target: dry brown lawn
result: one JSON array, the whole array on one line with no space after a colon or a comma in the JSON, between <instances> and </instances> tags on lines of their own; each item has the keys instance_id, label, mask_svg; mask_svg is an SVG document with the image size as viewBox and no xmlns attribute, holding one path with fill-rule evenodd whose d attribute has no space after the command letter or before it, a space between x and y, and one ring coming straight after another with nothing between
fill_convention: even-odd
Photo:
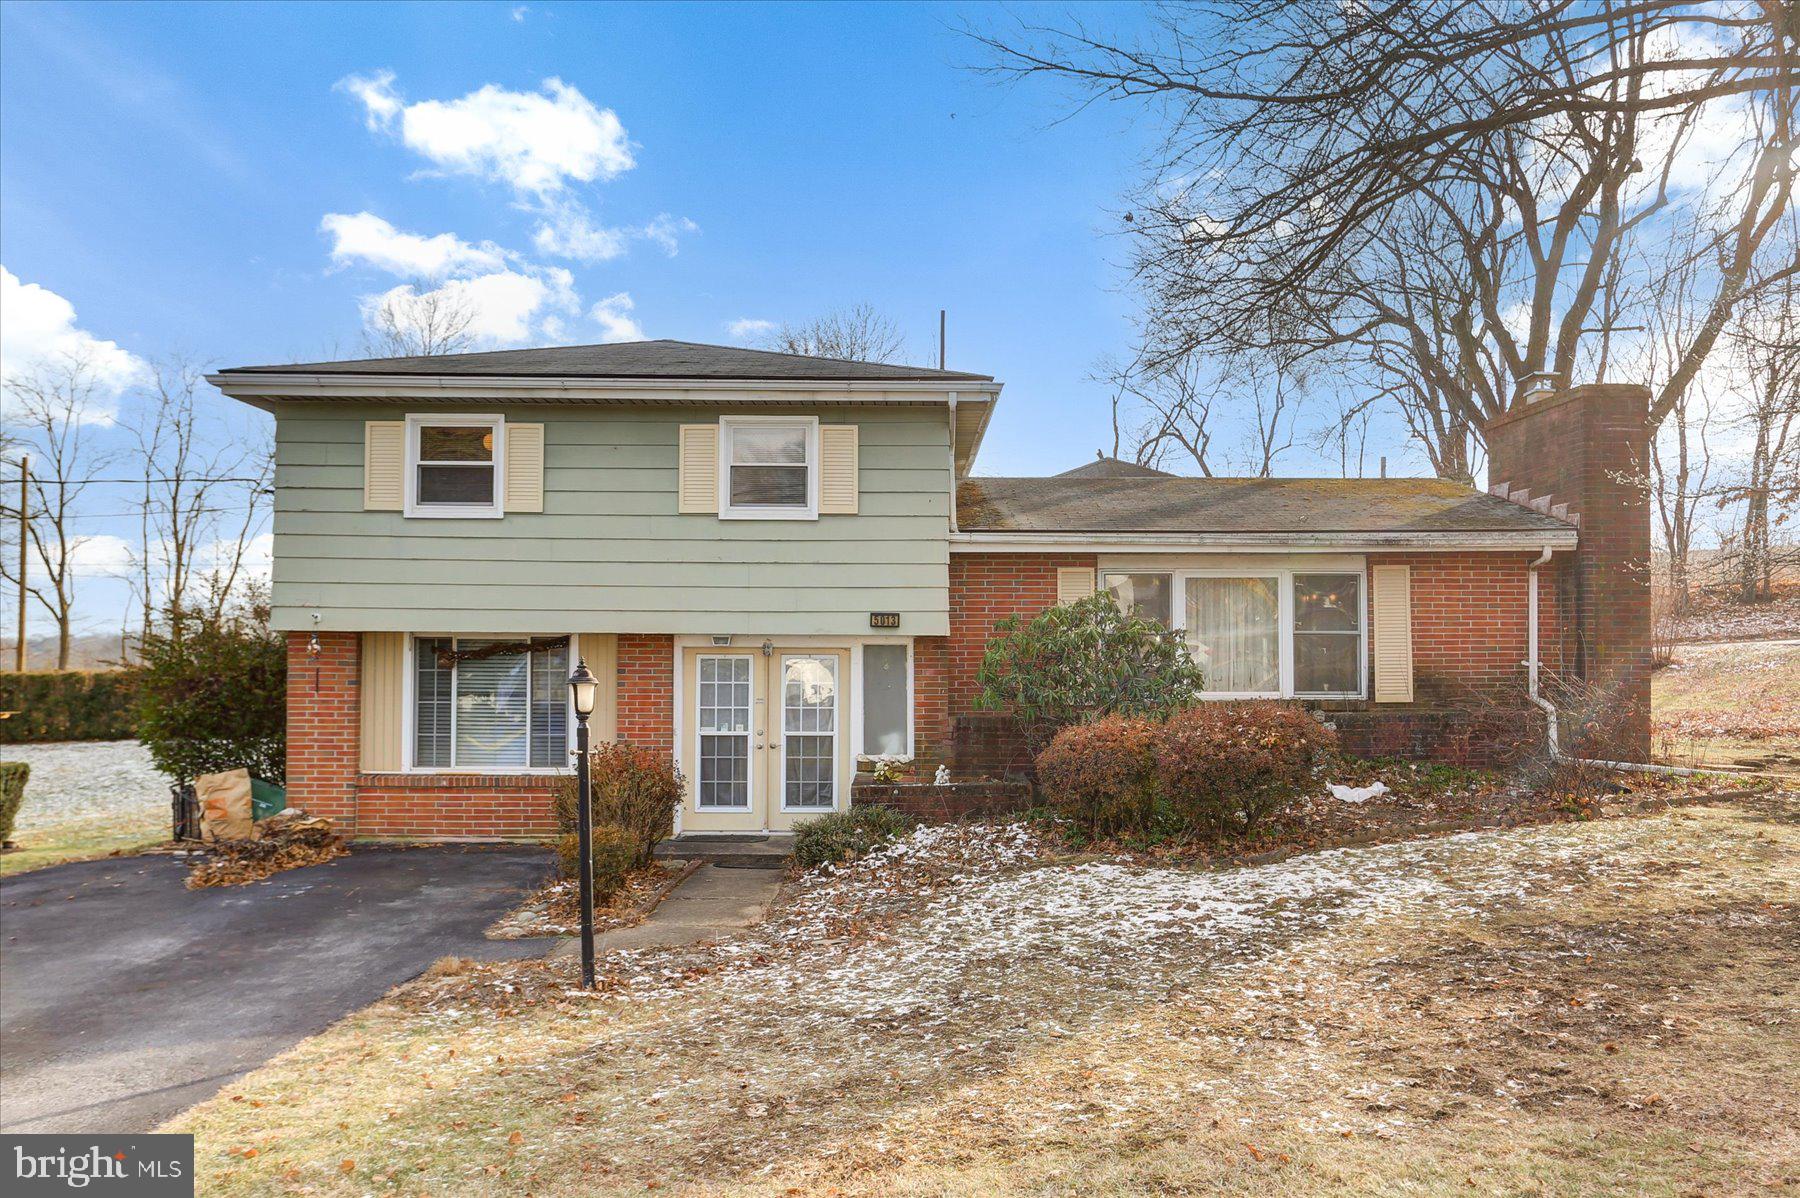
<instances>
[{"instance_id":1,"label":"dry brown lawn","mask_svg":"<svg viewBox=\"0 0 1800 1198\"><path fill-rule=\"evenodd\" d=\"M1048 860L1028 832L934 832L894 858L803 886L764 928L718 949L609 958L605 993L581 997L543 964L485 965L420 982L278 1059L165 1129L196 1132L203 1194L257 1194L1133 1195L1768 1194L1800 1188L1800 1009L1800 794L1620 819L1509 829L1303 855L1278 864L1214 871Z\"/></svg>"},{"instance_id":2,"label":"dry brown lawn","mask_svg":"<svg viewBox=\"0 0 1800 1198\"><path fill-rule=\"evenodd\" d=\"M1800 776L1800 638L1792 641L1718 645L1686 644L1676 646L1674 663L1654 675L1652 707L1659 759L1684 766L1744 768Z\"/></svg>"}]
</instances>

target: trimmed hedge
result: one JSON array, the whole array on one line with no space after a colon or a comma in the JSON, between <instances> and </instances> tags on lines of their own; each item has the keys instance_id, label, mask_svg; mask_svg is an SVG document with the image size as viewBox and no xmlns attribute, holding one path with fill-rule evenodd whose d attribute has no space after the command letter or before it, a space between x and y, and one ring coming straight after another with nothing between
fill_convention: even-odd
<instances>
[{"instance_id":1,"label":"trimmed hedge","mask_svg":"<svg viewBox=\"0 0 1800 1198\"><path fill-rule=\"evenodd\" d=\"M108 671L45 671L0 674L0 709L16 713L0 722L0 744L30 743L56 741L132 739L136 734L138 698L142 677L138 670Z\"/></svg>"},{"instance_id":2,"label":"trimmed hedge","mask_svg":"<svg viewBox=\"0 0 1800 1198\"><path fill-rule=\"evenodd\" d=\"M0 843L10 842L17 814L21 807L30 771L29 763L0 761Z\"/></svg>"},{"instance_id":3,"label":"trimmed hedge","mask_svg":"<svg viewBox=\"0 0 1800 1198\"><path fill-rule=\"evenodd\" d=\"M1336 737L1297 703L1256 701L1202 703L1175 713L1166 721L1117 715L1064 728L1035 760L1040 786L1052 808L1098 837L1128 836L1149 831L1165 812L1188 834L1250 836L1267 817L1281 811L1310 784L1317 762L1337 749Z\"/></svg>"}]
</instances>

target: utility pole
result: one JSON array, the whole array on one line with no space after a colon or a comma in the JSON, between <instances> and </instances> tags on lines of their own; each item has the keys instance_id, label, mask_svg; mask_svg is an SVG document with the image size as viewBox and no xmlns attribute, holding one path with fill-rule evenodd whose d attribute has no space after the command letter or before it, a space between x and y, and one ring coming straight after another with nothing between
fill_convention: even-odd
<instances>
[{"instance_id":1,"label":"utility pole","mask_svg":"<svg viewBox=\"0 0 1800 1198\"><path fill-rule=\"evenodd\" d=\"M944 370L946 366L946 310L940 308L939 349L939 371Z\"/></svg>"},{"instance_id":2,"label":"utility pole","mask_svg":"<svg viewBox=\"0 0 1800 1198\"><path fill-rule=\"evenodd\" d=\"M20 468L19 538L17 637L15 647L15 671L22 674L26 671L27 659L26 637L27 627L27 577L29 516L28 512L29 455L21 457Z\"/></svg>"}]
</instances>

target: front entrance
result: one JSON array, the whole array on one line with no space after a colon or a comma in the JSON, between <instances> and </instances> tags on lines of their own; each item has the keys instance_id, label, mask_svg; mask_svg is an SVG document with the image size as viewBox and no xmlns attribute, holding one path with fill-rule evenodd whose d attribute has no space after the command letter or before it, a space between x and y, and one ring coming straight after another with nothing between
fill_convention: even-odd
<instances>
[{"instance_id":1,"label":"front entrance","mask_svg":"<svg viewBox=\"0 0 1800 1198\"><path fill-rule=\"evenodd\" d=\"M692 648L683 651L684 728L680 756L689 791L681 825L684 831L786 831L808 816L844 809L851 777L848 711L844 698L849 676L848 650L770 647Z\"/></svg>"}]
</instances>

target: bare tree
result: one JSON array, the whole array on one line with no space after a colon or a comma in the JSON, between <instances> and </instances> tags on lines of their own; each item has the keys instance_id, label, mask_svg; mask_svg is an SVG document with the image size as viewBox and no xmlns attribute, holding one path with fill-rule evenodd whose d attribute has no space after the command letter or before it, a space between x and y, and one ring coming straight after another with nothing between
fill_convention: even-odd
<instances>
[{"instance_id":1,"label":"bare tree","mask_svg":"<svg viewBox=\"0 0 1800 1198\"><path fill-rule=\"evenodd\" d=\"M29 554L36 559L27 566L27 592L50 616L57 626L57 670L69 669L80 549L85 539L75 529L84 492L103 474L109 455L96 450L90 440L91 429L110 415L99 401L105 388L91 359L77 355L49 361L5 380L6 412L0 425L0 446L9 458L30 454L32 467L27 505ZM12 488L0 488L0 520L19 521L19 501ZM10 554L0 565L0 576L17 587L17 566Z\"/></svg>"},{"instance_id":2,"label":"bare tree","mask_svg":"<svg viewBox=\"0 0 1800 1198\"><path fill-rule=\"evenodd\" d=\"M448 285L419 293L409 287L397 289L384 296L368 315L364 338L366 352L372 357L416 357L461 353L470 349L476 340L472 330L475 314L474 306L466 295Z\"/></svg>"},{"instance_id":3,"label":"bare tree","mask_svg":"<svg viewBox=\"0 0 1800 1198\"><path fill-rule=\"evenodd\" d=\"M1743 505L1737 540L1737 594L1743 603L1770 599L1776 562L1775 533L1800 503L1800 288L1791 281L1776 292L1764 293L1730 332L1744 365L1746 409L1743 419L1751 443L1741 482L1726 493Z\"/></svg>"},{"instance_id":4,"label":"bare tree","mask_svg":"<svg viewBox=\"0 0 1800 1198\"><path fill-rule=\"evenodd\" d=\"M195 595L205 595L205 606L216 615L241 580L249 547L267 518L266 494L273 458L267 445L234 437L221 444L205 436L218 423L203 411L204 368L178 356L155 366L152 384L127 426L132 434L140 491L137 501L139 544L134 553L134 583L141 610L141 634L148 635L160 611L187 611L196 607Z\"/></svg>"},{"instance_id":5,"label":"bare tree","mask_svg":"<svg viewBox=\"0 0 1800 1198\"><path fill-rule=\"evenodd\" d=\"M758 343L760 348L786 353L861 362L893 363L902 361L905 351L905 339L896 324L867 303L860 303L846 309L837 309L800 324L784 323Z\"/></svg>"},{"instance_id":6,"label":"bare tree","mask_svg":"<svg viewBox=\"0 0 1800 1198\"><path fill-rule=\"evenodd\" d=\"M1304 380L1264 359L1241 356L1210 363L1195 355L1169 360L1142 351L1130 363L1106 365L1104 378L1112 386L1114 456L1128 456L1141 464L1163 466L1171 455L1186 457L1202 476L1211 477L1223 471L1258 477L1272 477L1278 459L1293 446L1308 399Z\"/></svg>"},{"instance_id":7,"label":"bare tree","mask_svg":"<svg viewBox=\"0 0 1800 1198\"><path fill-rule=\"evenodd\" d=\"M1468 475L1468 434L1511 404L1520 381L1546 373L1566 382L1598 377L1609 364L1604 332L1626 315L1616 304L1619 264L1635 240L1661 235L1694 161L1696 132L1743 118L1742 143L1714 163L1706 215L1709 294L1690 338L1657 390L1652 415L1660 422L1694 379L1737 305L1800 268L1765 248L1792 197L1800 33L1793 7L1770 2L1719 9L1672 0L1552 0L1523 6L1499 0L1350 4L1329 0L1243 0L1165 6L1146 45L1110 42L1079 27L1023 32L1017 42L983 36L1002 75L1060 77L1101 98L1146 103L1165 124L1163 148L1132 213L1133 265L1161 355L1270 353L1338 371L1395 400L1441 474Z\"/></svg>"}]
</instances>

